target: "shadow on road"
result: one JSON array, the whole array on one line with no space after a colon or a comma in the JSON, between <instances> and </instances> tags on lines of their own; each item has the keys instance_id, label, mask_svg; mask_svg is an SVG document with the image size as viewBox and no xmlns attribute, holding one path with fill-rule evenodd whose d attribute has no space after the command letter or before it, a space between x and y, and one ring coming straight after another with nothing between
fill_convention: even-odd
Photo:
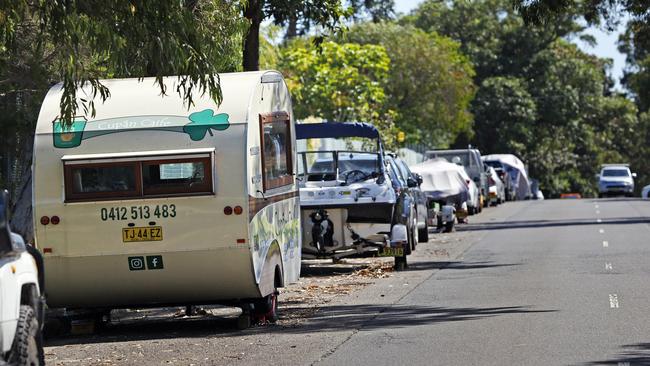
<instances>
[{"instance_id":1,"label":"shadow on road","mask_svg":"<svg viewBox=\"0 0 650 366\"><path fill-rule=\"evenodd\" d=\"M650 223L650 217L632 217L628 218L604 218L601 222L597 222L594 218L565 220L536 220L514 221L495 223L468 224L464 226L457 226L457 231L471 231L494 230L502 230L525 229L535 228L556 227L582 226L589 225L626 225Z\"/></svg>"},{"instance_id":2,"label":"shadow on road","mask_svg":"<svg viewBox=\"0 0 650 366\"><path fill-rule=\"evenodd\" d=\"M598 365L625 365L629 366L644 365L650 365L650 343L636 343L638 344L625 345L621 347L625 350L615 358L609 360L590 362L582 365L589 365L593 366Z\"/></svg>"},{"instance_id":3,"label":"shadow on road","mask_svg":"<svg viewBox=\"0 0 650 366\"><path fill-rule=\"evenodd\" d=\"M509 263L502 264L491 262L474 262L452 261L423 261L421 262L413 262L409 263L408 270L421 270L442 269L461 270L482 269L504 267L517 266L521 264Z\"/></svg>"},{"instance_id":4,"label":"shadow on road","mask_svg":"<svg viewBox=\"0 0 650 366\"><path fill-rule=\"evenodd\" d=\"M553 312L557 310L535 310L527 306L493 307L480 308L476 307L455 308L423 306L373 305L340 305L324 306L315 311L313 307L295 307L290 309L291 313L308 313L312 314L303 324L291 326L275 325L254 327L244 331L235 330L235 319L231 319L208 316L191 319L167 319L145 320L111 325L99 334L80 337L64 337L48 340L45 346L60 346L74 344L86 344L154 340L176 338L201 338L218 336L225 337L241 337L247 334L269 332L281 334L302 334L317 332L340 331L362 329L402 328L440 323L473 320L504 315L520 315L524 314Z\"/></svg>"}]
</instances>

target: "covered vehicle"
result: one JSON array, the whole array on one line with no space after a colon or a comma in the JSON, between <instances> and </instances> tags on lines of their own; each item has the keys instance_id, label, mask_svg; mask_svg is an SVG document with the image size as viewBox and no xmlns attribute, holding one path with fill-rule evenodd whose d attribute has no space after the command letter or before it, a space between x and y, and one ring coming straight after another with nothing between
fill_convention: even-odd
<instances>
[{"instance_id":1,"label":"covered vehicle","mask_svg":"<svg viewBox=\"0 0 650 366\"><path fill-rule=\"evenodd\" d=\"M374 255L394 257L396 268L400 269L406 266L406 256L417 240L417 228L414 224L415 212L415 202L407 192L394 186L397 182L391 179L379 132L373 125L365 123L352 122L348 123L317 123L297 124L296 129L298 144L298 175L300 191L300 207L303 236L302 259L323 258L337 258ZM405 181L405 187L410 183Z\"/></svg>"},{"instance_id":2,"label":"covered vehicle","mask_svg":"<svg viewBox=\"0 0 650 366\"><path fill-rule=\"evenodd\" d=\"M482 157L485 163L496 168L495 166L500 165L507 174L510 181L511 191L511 199L516 200L530 199L531 197L530 183L524 163L516 156L512 154L493 154Z\"/></svg>"},{"instance_id":3,"label":"covered vehicle","mask_svg":"<svg viewBox=\"0 0 650 366\"><path fill-rule=\"evenodd\" d=\"M450 163L443 159L433 159L411 166L411 170L422 177L422 183L420 187L427 197L429 208L436 204L440 209L437 219L437 223L440 229L444 225L448 231L453 227L454 221L447 209L443 211L443 207L448 206L453 207L453 214L460 220L464 220L467 216L467 203L470 199L470 188L460 173L457 165Z\"/></svg>"},{"instance_id":4,"label":"covered vehicle","mask_svg":"<svg viewBox=\"0 0 650 366\"><path fill-rule=\"evenodd\" d=\"M467 174L477 187L479 194L477 200L472 200L468 203L469 213L472 214L481 211L483 206L487 203L488 185L487 177L481 157L480 151L469 146L467 149L441 150L432 150L424 152L427 159L441 158L453 163L462 166Z\"/></svg>"}]
</instances>

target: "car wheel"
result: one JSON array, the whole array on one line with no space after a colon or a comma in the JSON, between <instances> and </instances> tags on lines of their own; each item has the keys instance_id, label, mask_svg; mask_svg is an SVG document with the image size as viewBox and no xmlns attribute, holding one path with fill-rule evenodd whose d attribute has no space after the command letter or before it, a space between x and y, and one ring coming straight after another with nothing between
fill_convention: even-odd
<instances>
[{"instance_id":1,"label":"car wheel","mask_svg":"<svg viewBox=\"0 0 650 366\"><path fill-rule=\"evenodd\" d=\"M44 356L42 342L42 337L37 317L33 307L26 305L21 305L16 333L9 355L9 364L14 365L44 365Z\"/></svg>"}]
</instances>

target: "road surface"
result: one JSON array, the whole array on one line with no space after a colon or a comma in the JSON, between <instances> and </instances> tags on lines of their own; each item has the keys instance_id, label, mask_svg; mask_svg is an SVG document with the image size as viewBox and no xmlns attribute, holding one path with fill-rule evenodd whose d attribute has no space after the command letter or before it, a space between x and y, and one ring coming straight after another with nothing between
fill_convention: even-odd
<instances>
[{"instance_id":1,"label":"road surface","mask_svg":"<svg viewBox=\"0 0 650 366\"><path fill-rule=\"evenodd\" d=\"M49 364L212 364L360 365L650 365L650 202L633 199L613 199L556 200L515 202L486 210L451 234L432 234L431 242L419 246L407 271L369 280L366 284L324 302L289 308L278 325L257 327L238 332L227 317L194 318L181 321L154 319L114 325L100 335L50 339L45 350ZM292 312L304 315L301 322L288 322Z\"/></svg>"}]
</instances>

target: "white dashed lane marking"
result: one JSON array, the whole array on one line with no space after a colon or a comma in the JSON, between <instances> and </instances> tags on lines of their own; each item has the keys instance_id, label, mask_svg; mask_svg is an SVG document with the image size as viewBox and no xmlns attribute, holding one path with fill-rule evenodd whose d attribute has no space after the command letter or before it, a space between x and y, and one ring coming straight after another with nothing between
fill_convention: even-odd
<instances>
[{"instance_id":1,"label":"white dashed lane marking","mask_svg":"<svg viewBox=\"0 0 650 366\"><path fill-rule=\"evenodd\" d=\"M598 210L596 210L596 214L600 214L600 211Z\"/></svg>"},{"instance_id":2,"label":"white dashed lane marking","mask_svg":"<svg viewBox=\"0 0 650 366\"><path fill-rule=\"evenodd\" d=\"M619 302L617 294L610 294L609 296L610 308L619 308Z\"/></svg>"},{"instance_id":3,"label":"white dashed lane marking","mask_svg":"<svg viewBox=\"0 0 650 366\"><path fill-rule=\"evenodd\" d=\"M602 221L602 219L597 219L596 221L597 223L601 223Z\"/></svg>"},{"instance_id":4,"label":"white dashed lane marking","mask_svg":"<svg viewBox=\"0 0 650 366\"><path fill-rule=\"evenodd\" d=\"M595 208L598 209L599 207L598 203L597 205L596 203Z\"/></svg>"},{"instance_id":5,"label":"white dashed lane marking","mask_svg":"<svg viewBox=\"0 0 650 366\"><path fill-rule=\"evenodd\" d=\"M609 247L609 245L608 241L603 241L603 247Z\"/></svg>"},{"instance_id":6,"label":"white dashed lane marking","mask_svg":"<svg viewBox=\"0 0 650 366\"><path fill-rule=\"evenodd\" d=\"M611 263L606 263L605 265L605 269L610 271L614 269L613 268Z\"/></svg>"},{"instance_id":7,"label":"white dashed lane marking","mask_svg":"<svg viewBox=\"0 0 650 366\"><path fill-rule=\"evenodd\" d=\"M599 232L602 234L605 232L604 229L599 229Z\"/></svg>"}]
</instances>

